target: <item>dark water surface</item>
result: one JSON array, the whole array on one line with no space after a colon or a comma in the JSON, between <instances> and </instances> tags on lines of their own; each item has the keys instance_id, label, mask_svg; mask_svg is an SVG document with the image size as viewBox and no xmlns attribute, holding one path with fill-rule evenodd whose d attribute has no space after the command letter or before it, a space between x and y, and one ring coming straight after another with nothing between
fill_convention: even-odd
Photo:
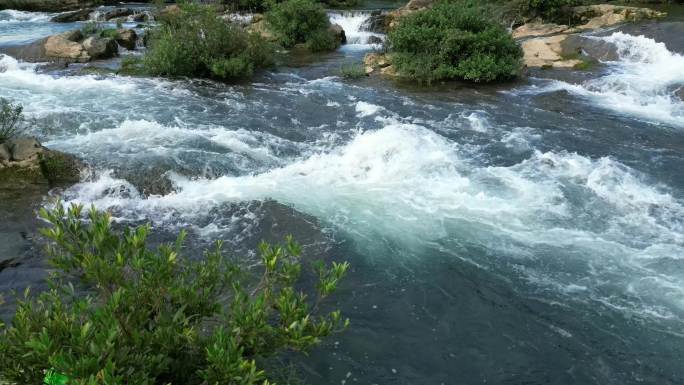
<instances>
[{"instance_id":1,"label":"dark water surface","mask_svg":"<svg viewBox=\"0 0 684 385\"><path fill-rule=\"evenodd\" d=\"M192 230L188 254L201 256L201 249L216 239L225 239L237 253L247 253L262 237L274 241L291 232L306 245L307 255L352 262L353 269L332 306L340 306L353 325L302 362L304 376L311 384L680 384L684 382L684 218L684 104L676 92L684 85L684 69L678 21L633 27L617 31L596 38L615 46L620 57L589 72L531 72L529 77L516 83L483 87L449 84L423 89L372 78L349 82L336 76L342 64L358 60L370 49L364 31L348 32L356 44L261 75L251 84L231 86L214 82L82 75L76 67L50 74L6 56L0 59L0 95L24 104L35 133L50 147L78 154L91 164L93 174L71 188L51 193L69 202L80 202L111 210L120 223L151 221L160 238L171 237L180 227ZM0 269L0 290L40 284L44 266L36 244L32 209L42 204L41 194L9 197L0 203L0 252L15 259ZM358 25L358 13L333 16L347 25Z\"/></svg>"}]
</instances>

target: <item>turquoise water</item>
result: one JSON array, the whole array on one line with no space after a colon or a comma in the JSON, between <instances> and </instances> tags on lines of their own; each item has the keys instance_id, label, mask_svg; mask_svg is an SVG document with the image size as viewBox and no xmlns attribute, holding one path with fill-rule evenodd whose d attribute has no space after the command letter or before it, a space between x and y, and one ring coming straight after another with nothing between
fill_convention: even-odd
<instances>
[{"instance_id":1,"label":"turquoise water","mask_svg":"<svg viewBox=\"0 0 684 385\"><path fill-rule=\"evenodd\" d=\"M89 203L111 211L121 224L151 221L160 240L183 228L191 229L189 255L196 256L215 239L225 239L234 251L244 256L260 239L277 240L290 232L306 245L306 255L350 261L354 268L335 301L350 318L353 326L304 360L295 359L310 384L354 383L367 384L676 384L684 381L681 363L684 319L684 178L684 103L675 94L684 84L684 60L674 44L677 35L659 32L658 25L641 27L661 40L613 31L598 38L619 48L619 59L589 73L541 71L515 83L485 87L443 85L422 89L371 78L348 82L337 76L341 64L361 59L373 46L365 44L363 31L355 31L356 44L308 62L259 75L252 84L232 85L203 81L82 75L76 67L52 73L6 56L0 58L0 96L25 104L33 132L48 146L80 155L91 165L91 173L75 186L50 193L68 202ZM0 270L0 290L40 283L42 260L26 224L27 236L17 237L17 226L3 225L0 232L20 264ZM12 198L3 210L18 213L16 223L31 223L30 205ZM357 13L334 16L356 26Z\"/></svg>"}]
</instances>

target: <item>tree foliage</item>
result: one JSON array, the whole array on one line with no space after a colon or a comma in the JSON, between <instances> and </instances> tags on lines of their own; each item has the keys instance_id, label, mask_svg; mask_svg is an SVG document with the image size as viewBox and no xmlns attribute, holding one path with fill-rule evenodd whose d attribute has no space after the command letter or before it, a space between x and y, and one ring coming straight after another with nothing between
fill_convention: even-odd
<instances>
[{"instance_id":1,"label":"tree foliage","mask_svg":"<svg viewBox=\"0 0 684 385\"><path fill-rule=\"evenodd\" d=\"M401 19L398 25L388 35L389 47L392 54L392 61L400 75L426 83L439 80L459 79L477 82L488 82L514 78L521 69L522 50L503 27L487 18L481 8L471 1L441 1L432 8L413 13Z\"/></svg>"},{"instance_id":2,"label":"tree foliage","mask_svg":"<svg viewBox=\"0 0 684 385\"><path fill-rule=\"evenodd\" d=\"M187 3L180 6L180 12L169 12L161 17L159 27L151 31L148 52L143 61L145 70L152 75L169 76L173 77L180 76L207 77L225 80L233 80L251 77L255 70L273 65L273 51L269 44L255 34L250 34L238 26L219 18L213 8L197 4Z\"/></svg>"},{"instance_id":3,"label":"tree foliage","mask_svg":"<svg viewBox=\"0 0 684 385\"><path fill-rule=\"evenodd\" d=\"M0 97L0 144L15 137L19 130L20 130L19 125L23 119L23 107L18 104L13 104L6 99Z\"/></svg>"},{"instance_id":4,"label":"tree foliage","mask_svg":"<svg viewBox=\"0 0 684 385\"><path fill-rule=\"evenodd\" d=\"M138 385L181 384L240 385L269 384L269 376L260 365L263 359L288 350L305 351L320 342L322 338L344 329L348 323L337 310L320 315L319 304L335 291L348 268L348 263L333 263L330 267L318 262L312 267L318 279L315 299L294 288L302 274L301 247L289 237L283 245L273 246L263 243L259 247L262 274L256 276L222 255L220 243L199 262L191 262L181 256L184 233L174 243L151 249L145 246L150 226L130 228L120 234L112 229L110 215L91 209L84 221L81 206L64 207L58 205L52 211L41 210L41 216L53 226L42 231L51 242L49 247L50 263L57 269L49 278L49 290L33 298L28 292L19 298L15 317L11 323L0 330L0 382L7 381L12 384L38 384L50 368L68 376L71 384L134 384Z\"/></svg>"}]
</instances>

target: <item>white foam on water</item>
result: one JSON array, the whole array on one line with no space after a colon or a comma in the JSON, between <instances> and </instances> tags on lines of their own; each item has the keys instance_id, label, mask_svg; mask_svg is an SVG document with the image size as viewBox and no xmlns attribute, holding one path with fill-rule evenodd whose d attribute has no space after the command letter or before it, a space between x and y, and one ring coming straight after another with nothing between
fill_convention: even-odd
<instances>
[{"instance_id":1,"label":"white foam on water","mask_svg":"<svg viewBox=\"0 0 684 385\"><path fill-rule=\"evenodd\" d=\"M37 65L21 62L8 55L0 54L0 89L16 87L27 91L42 92L59 93L71 95L82 93L98 94L104 92L130 92L138 89L133 81L127 81L127 78L122 77L114 79L98 77L93 75L75 76L56 76L36 72Z\"/></svg>"},{"instance_id":2,"label":"white foam on water","mask_svg":"<svg viewBox=\"0 0 684 385\"><path fill-rule=\"evenodd\" d=\"M385 108L374 104L360 101L355 104L355 108L358 117L367 117L376 114Z\"/></svg>"},{"instance_id":3,"label":"white foam on water","mask_svg":"<svg viewBox=\"0 0 684 385\"><path fill-rule=\"evenodd\" d=\"M74 135L70 134L63 138L50 140L44 144L55 148L67 150L76 149L89 158L100 158L103 151L111 156L115 154L130 157L143 156L152 156L169 157L176 153L189 151L196 152L201 151L186 143L194 143L198 140L205 140L221 147L225 151L229 151L231 156L246 156L264 165L272 166L281 164L284 160L275 153L277 149L285 147L291 148L299 146L291 141L266 133L250 131L242 129L230 129L218 126L188 127L181 122L177 125L163 125L155 121L139 120L126 120L114 128L101 130Z\"/></svg>"},{"instance_id":4,"label":"white foam on water","mask_svg":"<svg viewBox=\"0 0 684 385\"><path fill-rule=\"evenodd\" d=\"M560 81L554 81L548 86L533 92L551 92L559 90L565 90L588 99L593 103L604 108L652 122L684 127L684 101L675 93L678 86L684 86L684 56L669 51L664 44L643 36L635 36L616 31L611 36L590 38L602 40L616 46L619 60L605 63L610 67L607 75L578 84L572 84Z\"/></svg>"},{"instance_id":5,"label":"white foam on water","mask_svg":"<svg viewBox=\"0 0 684 385\"><path fill-rule=\"evenodd\" d=\"M265 172L235 177L225 176L214 179L190 179L178 176L172 178L177 191L168 195L143 198L131 191L124 181L113 180L110 175L72 187L63 194L66 202L91 203L102 209L113 209L120 218L145 219L164 224L170 218L182 217L190 223L197 221L213 208L229 203L273 199L312 216L369 245L384 239L402 243L410 248L448 242L477 244L506 256L518 255L521 260L539 258L531 249L552 250L584 260L586 271L539 271L539 266L522 271L535 279L536 284L569 289L559 290L563 295L589 297L623 307L627 305L613 299L613 292L604 293L605 282L638 292L644 305L665 299L672 306L684 309L684 277L653 266L654 261L681 257L684 253L684 206L662 187L649 185L633 170L609 158L592 159L573 153L536 152L528 159L508 167L481 166L468 159L458 144L420 126L394 122L378 130L361 132L345 145L296 160ZM668 314L651 306L647 310L630 302L634 312Z\"/></svg>"},{"instance_id":6,"label":"white foam on water","mask_svg":"<svg viewBox=\"0 0 684 385\"><path fill-rule=\"evenodd\" d=\"M54 15L49 13L39 12L29 12L14 10L0 10L0 23L11 23L34 22L46 22L50 20Z\"/></svg>"}]
</instances>

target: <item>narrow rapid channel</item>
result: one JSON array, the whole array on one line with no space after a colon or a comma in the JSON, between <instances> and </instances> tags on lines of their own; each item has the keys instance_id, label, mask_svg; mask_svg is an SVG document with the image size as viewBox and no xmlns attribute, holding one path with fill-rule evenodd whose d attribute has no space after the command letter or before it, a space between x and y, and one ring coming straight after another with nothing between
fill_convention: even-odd
<instances>
[{"instance_id":1,"label":"narrow rapid channel","mask_svg":"<svg viewBox=\"0 0 684 385\"><path fill-rule=\"evenodd\" d=\"M594 38L616 47L617 56L590 72L579 72L555 79L541 71L517 83L498 86L414 88L372 78L349 82L337 76L341 65L359 60L385 37L367 30L371 11L331 12L330 19L345 28L349 45L308 65L287 67L260 75L251 85L229 85L207 81L84 75L76 69L50 71L0 55L0 96L23 104L37 136L49 147L76 154L87 161L92 169L80 184L52 193L67 202L90 204L110 210L119 223L151 221L156 231L169 236L181 228L191 229L190 254L201 255L202 247L223 238L239 252L250 250L262 238L275 240L292 231L310 253L350 261L354 267L337 303L353 322L350 330L311 356L305 374L311 384L504 384L681 384L684 380L684 146L684 57L660 41L615 30ZM59 31L44 15L0 11L0 44L21 42ZM38 277L9 270L0 271L3 288L34 283Z\"/></svg>"}]
</instances>

